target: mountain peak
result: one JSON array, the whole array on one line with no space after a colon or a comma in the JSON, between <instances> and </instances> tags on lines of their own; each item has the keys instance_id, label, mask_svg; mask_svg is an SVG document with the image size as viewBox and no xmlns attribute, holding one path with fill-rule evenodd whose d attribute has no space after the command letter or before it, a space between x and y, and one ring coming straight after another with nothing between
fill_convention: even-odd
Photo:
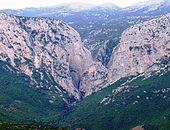
<instances>
[{"instance_id":1,"label":"mountain peak","mask_svg":"<svg viewBox=\"0 0 170 130\"><path fill-rule=\"evenodd\" d=\"M159 6L164 3L167 2L165 3L170 2L169 0L147 0L149 1L141 2L137 3L131 6L132 7L138 8L144 6L152 7L155 6Z\"/></svg>"},{"instance_id":2,"label":"mountain peak","mask_svg":"<svg viewBox=\"0 0 170 130\"><path fill-rule=\"evenodd\" d=\"M89 3L79 2L74 2L72 3L67 3L67 6L72 9L79 10L84 10L89 9L95 7L95 5Z\"/></svg>"},{"instance_id":3,"label":"mountain peak","mask_svg":"<svg viewBox=\"0 0 170 130\"><path fill-rule=\"evenodd\" d=\"M100 7L112 9L120 9L120 7L111 2L109 2L99 5Z\"/></svg>"}]
</instances>

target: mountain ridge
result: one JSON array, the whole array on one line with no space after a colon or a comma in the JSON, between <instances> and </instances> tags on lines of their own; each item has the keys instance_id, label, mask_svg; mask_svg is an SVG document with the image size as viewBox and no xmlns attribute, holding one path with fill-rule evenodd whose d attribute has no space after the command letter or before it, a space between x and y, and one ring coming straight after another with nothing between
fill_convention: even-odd
<instances>
[{"instance_id":1,"label":"mountain ridge","mask_svg":"<svg viewBox=\"0 0 170 130\"><path fill-rule=\"evenodd\" d=\"M45 18L37 18L9 15L5 13L0 13L0 98L0 121L3 120L11 122L42 124L46 124L56 126L67 127L71 129L82 128L95 130L112 129L126 130L142 125L145 129L164 130L170 128L169 123L170 106L169 101L170 53L170 13L150 17L146 17L142 20L141 16L145 13L145 9L140 16L136 19L137 13L135 15L126 13L130 16L121 18L116 22L123 26L118 26L120 32L116 31L111 35L115 34L119 38L111 42L107 38L107 42L102 39L107 37L98 37L105 42L105 46L101 45L100 53L107 53L105 57L111 54L108 64L103 65L102 61L97 61L83 43L81 36L76 30L60 20ZM95 17L103 18L99 9ZM113 46L113 51L108 50L104 52L104 48L110 50ZM102 13L106 11L109 11L102 8ZM124 24L123 19L127 22L132 22ZM91 29L96 28L90 25ZM102 32L108 35L107 31ZM108 19L112 18L108 14ZM135 16L134 21L131 19ZM92 32L91 37L94 39ZM150 16L150 12L146 15ZM84 39L88 42L89 39ZM91 48L95 47L92 44Z\"/></svg>"},{"instance_id":2,"label":"mountain ridge","mask_svg":"<svg viewBox=\"0 0 170 130\"><path fill-rule=\"evenodd\" d=\"M64 7L62 6L45 8L37 9L39 8L20 10L3 10L0 12L4 12L12 14L19 16L40 17L45 17L57 19L64 21L77 30L82 38L83 44L91 53L93 58L98 61L101 62L105 66L107 65L111 57L112 52L114 47L119 43L120 37L123 31L129 27L129 26L149 20L160 16L166 14L170 11L169 5L166 3L169 1L167 1L157 8L151 10L147 6L147 2L143 5L136 9L131 8L126 10L126 8L115 10L116 9L96 7L86 10L77 10L75 11L68 8L69 6Z\"/></svg>"},{"instance_id":3,"label":"mountain ridge","mask_svg":"<svg viewBox=\"0 0 170 130\"><path fill-rule=\"evenodd\" d=\"M96 86L100 84L101 87L105 87L107 83L107 77L106 75L107 71L104 66L97 62L93 61L91 54L81 43L81 39L78 33L72 28L66 24L57 20L54 20L42 18L17 17L1 13L0 23L1 25L0 29L1 35L1 45L0 49L1 53L1 60L8 61L13 66L17 68L19 72L23 72L32 78L34 82L35 78L34 75L40 75L40 81L44 82L46 76L56 83L57 86L60 85L69 93L79 100L81 97L81 91L84 93L91 94ZM47 88L56 87L54 86L49 86L48 83L49 82L46 78L47 85L40 83L37 87L42 87L46 86ZM94 72L97 68L98 72ZM85 85L84 84L88 85L88 89ZM81 90L78 90L80 86ZM95 81L97 83L92 83Z\"/></svg>"},{"instance_id":4,"label":"mountain ridge","mask_svg":"<svg viewBox=\"0 0 170 130\"><path fill-rule=\"evenodd\" d=\"M140 24L134 25L125 30L122 34L121 38L120 43L117 47L113 53L112 58L109 65L113 75L115 75L110 77L125 77L129 75L135 75L138 73L144 73L148 71L157 71L161 69L162 60L166 60L165 66L170 66L169 59L170 59L169 46L169 39L170 39L169 35L170 27L169 29L170 19L170 14L166 14L168 15L163 16L160 18L150 20ZM123 75L124 72L125 76L121 76L119 75ZM116 72L120 71L120 73Z\"/></svg>"},{"instance_id":5,"label":"mountain ridge","mask_svg":"<svg viewBox=\"0 0 170 130\"><path fill-rule=\"evenodd\" d=\"M104 88L119 79L131 75L136 75L142 73L148 73L151 71L159 71L164 65L169 66L169 43L168 41L169 37L168 30L169 32L170 15L168 14L160 18L151 20L131 27L125 30L122 34L120 42L112 54L112 58L107 69L99 62L94 61L89 50L82 45L80 35L73 29L66 24L59 21L42 18L37 18L17 17L1 13L1 46L0 48L1 52L1 60L7 60L21 72L23 72L33 78L36 73L41 76L40 81L43 81L45 75L49 76L56 84L60 85L69 93L79 99L83 96L87 96ZM153 30L149 30L149 26L153 26ZM39 87L43 87L41 82ZM143 58L144 60L139 59L139 57ZM47 87L48 89L55 86ZM157 49L161 46L161 50ZM152 66L151 69L147 67ZM8 22L4 22L7 20L8 18ZM130 59L127 62L126 59Z\"/></svg>"}]
</instances>

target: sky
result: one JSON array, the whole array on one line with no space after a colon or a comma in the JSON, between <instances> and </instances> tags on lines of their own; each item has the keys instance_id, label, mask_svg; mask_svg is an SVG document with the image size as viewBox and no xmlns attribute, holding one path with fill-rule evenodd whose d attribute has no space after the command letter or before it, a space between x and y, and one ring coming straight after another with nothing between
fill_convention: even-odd
<instances>
[{"instance_id":1,"label":"sky","mask_svg":"<svg viewBox=\"0 0 170 130\"><path fill-rule=\"evenodd\" d=\"M148 0L0 0L0 9L20 9L28 7L38 7L51 6L63 3L72 3L77 2L90 3L95 5L99 5L105 3L111 2L121 7L125 7L129 6L138 2L143 2Z\"/></svg>"}]
</instances>

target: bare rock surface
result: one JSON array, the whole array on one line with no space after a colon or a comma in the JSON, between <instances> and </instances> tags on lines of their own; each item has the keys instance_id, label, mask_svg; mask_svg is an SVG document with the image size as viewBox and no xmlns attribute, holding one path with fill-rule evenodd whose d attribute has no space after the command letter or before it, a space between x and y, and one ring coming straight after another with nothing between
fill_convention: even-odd
<instances>
[{"instance_id":1,"label":"bare rock surface","mask_svg":"<svg viewBox=\"0 0 170 130\"><path fill-rule=\"evenodd\" d=\"M101 71L106 69L102 65L98 63L93 61L90 51L89 51L84 47L82 45L81 39L78 33L72 28L65 23L61 22L61 21L43 18L37 18L19 17L8 15L4 13L0 13L0 58L1 60L10 62L12 66L16 68L19 72L23 72L35 80L35 73L39 75L41 81L45 80L45 77L51 78L57 84L67 92L72 95L78 99L80 99L82 95L79 89L80 87L83 92L86 96L87 90L93 91L91 89L101 83L103 79L101 79L103 73L97 73L98 75L94 77L93 81L89 80L85 80L84 75L90 77L94 70L99 69ZM47 81L47 88L54 87L50 85L50 81ZM44 87L44 84L40 84L39 88L40 87ZM87 86L83 85L84 82ZM96 83L90 83L94 81Z\"/></svg>"},{"instance_id":2,"label":"bare rock surface","mask_svg":"<svg viewBox=\"0 0 170 130\"><path fill-rule=\"evenodd\" d=\"M124 77L132 75L137 75L142 73L158 71L163 67L161 66L168 66L169 68L170 54L170 14L166 14L168 15L163 16L160 18L155 19L139 24L132 26L124 31L122 34L120 42L113 52L112 57L109 64L109 70L111 71L110 76L111 82L113 82L121 78L122 77Z\"/></svg>"},{"instance_id":3,"label":"bare rock surface","mask_svg":"<svg viewBox=\"0 0 170 130\"><path fill-rule=\"evenodd\" d=\"M42 87L50 89L54 88L58 91L64 91L77 99L81 99L82 97L87 96L104 88L121 78L133 75L138 75L144 73L149 73L162 70L160 68L169 68L170 54L170 14L165 15L160 18L154 19L132 26L124 31L122 34L120 42L117 47L114 48L108 67L103 66L102 63L94 61L89 50L84 47L79 34L72 28L65 23L60 21L46 18L34 18L13 16L4 13L0 13L0 60L8 62L16 69L20 72L24 73L30 77L37 85L37 87Z\"/></svg>"}]
</instances>

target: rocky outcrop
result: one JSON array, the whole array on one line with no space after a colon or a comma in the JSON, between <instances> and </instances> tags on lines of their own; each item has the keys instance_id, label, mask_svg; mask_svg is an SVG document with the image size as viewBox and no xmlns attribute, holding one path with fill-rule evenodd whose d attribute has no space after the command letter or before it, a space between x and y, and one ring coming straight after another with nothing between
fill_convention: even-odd
<instances>
[{"instance_id":1,"label":"rocky outcrop","mask_svg":"<svg viewBox=\"0 0 170 130\"><path fill-rule=\"evenodd\" d=\"M100 90L103 88L107 87L109 84L108 74L108 70L103 66L102 65L101 63L95 63L93 64L86 69L83 74L81 83L80 87L80 91L84 93L85 95L86 96L91 95L91 94Z\"/></svg>"},{"instance_id":2,"label":"rocky outcrop","mask_svg":"<svg viewBox=\"0 0 170 130\"><path fill-rule=\"evenodd\" d=\"M109 64L111 82L113 82L121 78L122 77L124 77L132 75L137 75L143 73L147 73L160 70L163 66L165 66L169 67L170 57L170 14L166 14L168 15L163 16L160 18L155 19L139 24L132 26L123 32L122 36L121 37L120 43L115 49L112 55L112 57Z\"/></svg>"},{"instance_id":3,"label":"rocky outcrop","mask_svg":"<svg viewBox=\"0 0 170 130\"><path fill-rule=\"evenodd\" d=\"M84 47L81 41L79 34L72 28L66 24L60 21L44 18L37 18L19 17L8 15L4 13L0 13L0 60L8 62L20 72L27 74L37 86L50 89L55 89L55 91L64 91L78 99L96 92L114 82L122 77L133 75L137 75L141 73L147 73L160 70L163 67L169 67L170 55L170 13L160 18L151 20L143 23L132 26L123 32L119 45L115 47L107 69L101 63L94 61L89 50Z\"/></svg>"},{"instance_id":4,"label":"rocky outcrop","mask_svg":"<svg viewBox=\"0 0 170 130\"><path fill-rule=\"evenodd\" d=\"M130 130L145 130L143 124L142 126L138 126Z\"/></svg>"},{"instance_id":5,"label":"rocky outcrop","mask_svg":"<svg viewBox=\"0 0 170 130\"><path fill-rule=\"evenodd\" d=\"M104 80L107 78L105 69L102 65L93 61L91 54L86 48L82 46L81 39L78 33L72 28L66 24L60 21L43 18L37 18L19 17L8 15L4 13L0 13L0 60L8 62L20 72L27 74L37 85L37 87L45 87L49 89L54 88L58 90L63 89L71 95L80 100L82 93L86 95L93 92L92 89L99 85ZM93 77L94 80L87 80L87 76L89 78ZM92 75L96 69L101 70ZM105 81L102 85L102 88L106 86ZM101 77L106 78L102 79Z\"/></svg>"}]
</instances>

